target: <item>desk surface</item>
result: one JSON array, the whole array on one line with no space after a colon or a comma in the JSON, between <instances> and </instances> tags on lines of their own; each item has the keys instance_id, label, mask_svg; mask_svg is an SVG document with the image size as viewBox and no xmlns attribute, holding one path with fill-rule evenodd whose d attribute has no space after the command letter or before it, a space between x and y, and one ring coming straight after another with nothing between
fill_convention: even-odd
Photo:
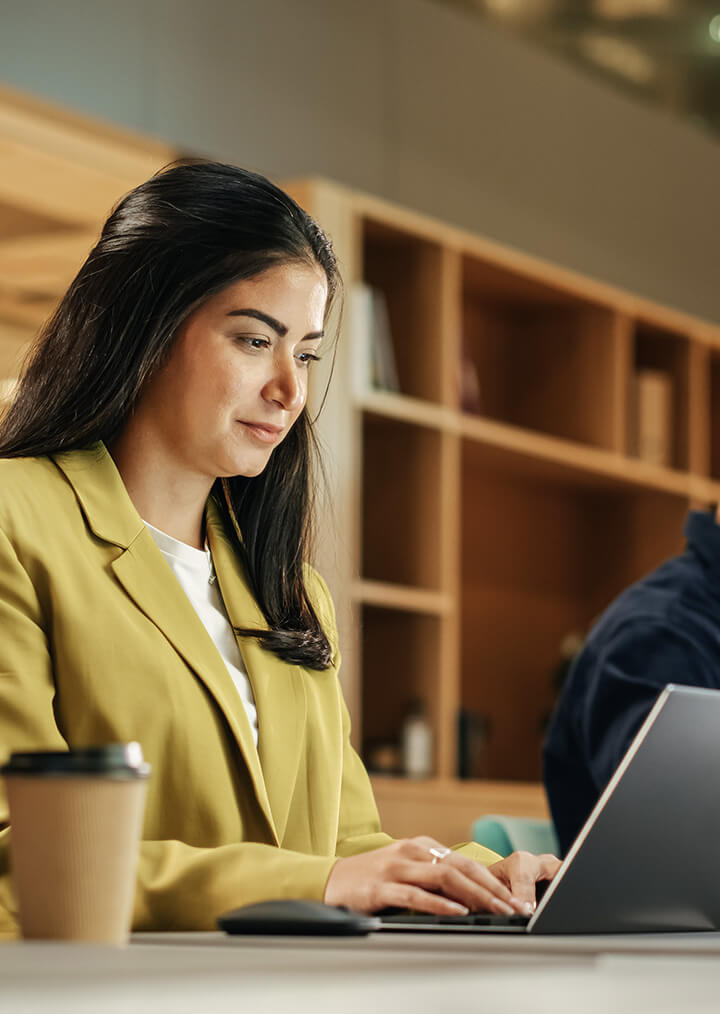
<instances>
[{"instance_id":1,"label":"desk surface","mask_svg":"<svg viewBox=\"0 0 720 1014\"><path fill-rule=\"evenodd\" d=\"M176 1014L214 1014L218 1011L291 1012L295 1014L390 1014L477 1011L488 1014L524 1011L546 1014L613 1014L717 1011L720 990L720 934L616 938L448 937L390 934L359 938L231 938L218 934L154 934L135 937L128 949L114 949L77 944L9 943L0 945L0 1006L4 1014L32 1014L47 1009L56 1014L143 1014L167 1009Z\"/></svg>"}]
</instances>

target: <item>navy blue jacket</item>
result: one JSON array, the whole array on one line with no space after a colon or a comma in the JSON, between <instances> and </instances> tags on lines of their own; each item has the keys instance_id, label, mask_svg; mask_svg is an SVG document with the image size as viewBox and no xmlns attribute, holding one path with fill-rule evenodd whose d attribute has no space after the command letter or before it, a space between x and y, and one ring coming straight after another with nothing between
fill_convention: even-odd
<instances>
[{"instance_id":1,"label":"navy blue jacket","mask_svg":"<svg viewBox=\"0 0 720 1014\"><path fill-rule=\"evenodd\" d=\"M544 781L562 852L566 853L663 687L670 682L720 689L720 529L713 512L690 512L685 527L687 549L682 555L669 560L621 594L604 613L591 632L583 650L573 664L549 727L543 751Z\"/></svg>"}]
</instances>

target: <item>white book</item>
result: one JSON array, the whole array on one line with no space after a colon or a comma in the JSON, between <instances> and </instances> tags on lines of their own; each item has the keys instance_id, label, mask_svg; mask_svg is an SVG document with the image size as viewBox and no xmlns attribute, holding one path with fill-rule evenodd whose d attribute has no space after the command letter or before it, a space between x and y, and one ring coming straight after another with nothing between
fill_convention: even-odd
<instances>
[{"instance_id":1,"label":"white book","mask_svg":"<svg viewBox=\"0 0 720 1014\"><path fill-rule=\"evenodd\" d=\"M386 298L380 290L373 288L373 325L372 338L373 360L373 383L376 388L388 391L399 392L400 389Z\"/></svg>"},{"instance_id":2,"label":"white book","mask_svg":"<svg viewBox=\"0 0 720 1014\"><path fill-rule=\"evenodd\" d=\"M348 297L349 334L351 345L352 373L354 393L361 395L373 388L384 390L399 391L399 385L386 300L382 292L362 281L351 285Z\"/></svg>"}]
</instances>

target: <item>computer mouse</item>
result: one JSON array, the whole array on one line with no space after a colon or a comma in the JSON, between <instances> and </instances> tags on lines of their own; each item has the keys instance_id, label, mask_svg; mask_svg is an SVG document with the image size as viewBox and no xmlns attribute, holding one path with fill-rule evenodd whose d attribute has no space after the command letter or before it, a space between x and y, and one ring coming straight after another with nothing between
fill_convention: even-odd
<instances>
[{"instance_id":1,"label":"computer mouse","mask_svg":"<svg viewBox=\"0 0 720 1014\"><path fill-rule=\"evenodd\" d=\"M344 935L365 935L380 928L380 920L341 906L330 906L318 901L303 899L277 899L264 901L240 907L220 915L217 919L217 926L227 933L237 935L317 935L321 936Z\"/></svg>"}]
</instances>

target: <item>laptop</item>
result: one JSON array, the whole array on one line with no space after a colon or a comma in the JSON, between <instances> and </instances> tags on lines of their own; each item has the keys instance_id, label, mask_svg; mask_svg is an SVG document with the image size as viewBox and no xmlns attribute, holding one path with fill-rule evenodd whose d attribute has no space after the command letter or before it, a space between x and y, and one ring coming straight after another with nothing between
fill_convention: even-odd
<instances>
[{"instance_id":1,"label":"laptop","mask_svg":"<svg viewBox=\"0 0 720 1014\"><path fill-rule=\"evenodd\" d=\"M379 915L381 931L466 933L593 934L647 932L710 931L720 929L720 691L669 685L662 692L529 920L519 916L506 917L478 914L465 917L432 917L398 912Z\"/></svg>"}]
</instances>

